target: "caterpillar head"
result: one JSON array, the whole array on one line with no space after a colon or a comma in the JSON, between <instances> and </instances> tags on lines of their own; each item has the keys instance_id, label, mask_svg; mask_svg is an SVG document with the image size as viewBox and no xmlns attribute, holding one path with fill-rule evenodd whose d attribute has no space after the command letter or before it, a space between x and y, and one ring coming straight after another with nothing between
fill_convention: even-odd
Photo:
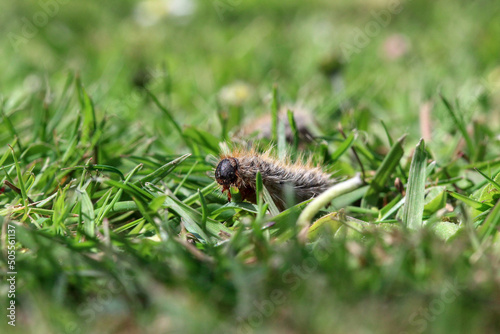
<instances>
[{"instance_id":1,"label":"caterpillar head","mask_svg":"<svg viewBox=\"0 0 500 334\"><path fill-rule=\"evenodd\" d=\"M229 190L231 185L236 184L238 177L238 172L239 164L237 158L225 158L220 161L216 168L215 172L215 176L217 183L223 187L222 192L228 189L228 195L229 201L231 198L231 194Z\"/></svg>"}]
</instances>

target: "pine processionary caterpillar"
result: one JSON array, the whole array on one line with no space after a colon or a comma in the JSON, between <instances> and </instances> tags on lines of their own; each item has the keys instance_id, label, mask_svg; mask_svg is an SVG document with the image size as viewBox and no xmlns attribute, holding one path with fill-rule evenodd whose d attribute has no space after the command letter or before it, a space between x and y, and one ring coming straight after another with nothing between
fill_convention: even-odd
<instances>
[{"instance_id":1,"label":"pine processionary caterpillar","mask_svg":"<svg viewBox=\"0 0 500 334\"><path fill-rule=\"evenodd\" d=\"M256 174L260 171L264 185L269 192L278 209L283 210L286 208L286 203L284 191L287 184L292 188L297 202L301 202L307 200L320 194L330 187L336 182L329 175L317 167L313 167L310 163L297 163L293 164L289 161L281 161L276 159L271 156L270 152L260 154L254 151L237 150L221 156L215 171L215 177L218 184L222 186L222 192L228 190L228 199L231 200L230 186L234 186L238 189L243 200L256 203Z\"/></svg>"}]
</instances>

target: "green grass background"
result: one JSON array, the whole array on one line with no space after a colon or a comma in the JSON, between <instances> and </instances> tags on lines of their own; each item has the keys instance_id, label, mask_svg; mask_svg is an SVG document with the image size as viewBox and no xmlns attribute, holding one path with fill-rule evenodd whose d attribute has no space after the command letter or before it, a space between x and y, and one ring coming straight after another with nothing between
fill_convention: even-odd
<instances>
[{"instance_id":1,"label":"green grass background","mask_svg":"<svg viewBox=\"0 0 500 334\"><path fill-rule=\"evenodd\" d=\"M349 1L193 1L194 11L185 17L154 9L160 20L146 27L135 20L139 1L30 1L0 2L0 106L1 110L0 139L0 221L3 226L1 273L7 273L6 223L16 224L17 326L11 327L4 316L0 328L5 333L235 333L354 333L495 332L499 329L500 269L497 227L500 222L500 176L500 5L494 1L401 1L399 14L389 14L388 23L359 46L359 33L391 7L390 0ZM338 198L320 215L344 208L347 215L366 223L391 224L387 229L372 228L344 235L325 230L304 245L297 237L297 211L288 211L278 219L265 214L264 205L228 204L210 178L219 148L241 125L272 112L274 101L295 111L305 109L314 120L317 139L299 150L342 180L353 176L362 169L350 148L355 148L372 187ZM404 204L420 227L413 231L398 227L406 224L397 177L409 192L408 183L426 185L426 192L410 191L417 200ZM421 136L421 107L429 102L431 137L426 139L423 158L413 153ZM384 55L384 43L397 34L407 42L407 52L396 60ZM424 167L435 160L422 176L410 168L412 159ZM7 284L1 280L2 310L7 308ZM295 146L276 144L277 155L286 148L295 156ZM343 82L342 89L332 85L331 68L336 68L335 80ZM220 97L223 91L240 100L232 103ZM192 154L181 162L161 167L187 153ZM353 45L360 50L347 57L344 49ZM450 224L452 232L440 232L439 223ZM406 133L403 145L393 144ZM233 88L243 82L240 96ZM381 166L391 166L384 178ZM263 139L261 147L277 142ZM28 198L41 204L28 207ZM19 195L4 180L19 188ZM339 123L348 139L339 132Z\"/></svg>"}]
</instances>

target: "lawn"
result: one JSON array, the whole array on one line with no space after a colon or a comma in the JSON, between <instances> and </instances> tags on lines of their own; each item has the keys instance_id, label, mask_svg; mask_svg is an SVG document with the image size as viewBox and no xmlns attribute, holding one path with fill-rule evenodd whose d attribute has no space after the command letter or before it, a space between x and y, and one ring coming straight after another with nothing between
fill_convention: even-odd
<instances>
[{"instance_id":1,"label":"lawn","mask_svg":"<svg viewBox=\"0 0 500 334\"><path fill-rule=\"evenodd\" d=\"M173 0L117 1L22 0L0 2L0 120L0 196L2 333L491 333L500 331L500 42L500 5L495 1L314 0L310 1ZM249 148L294 166L312 165L331 175L336 185L320 196L296 205L288 200L295 192L286 192L286 208L277 207L265 172L256 175L256 204L241 200L246 194L233 186L231 202L214 177L221 154Z\"/></svg>"}]
</instances>

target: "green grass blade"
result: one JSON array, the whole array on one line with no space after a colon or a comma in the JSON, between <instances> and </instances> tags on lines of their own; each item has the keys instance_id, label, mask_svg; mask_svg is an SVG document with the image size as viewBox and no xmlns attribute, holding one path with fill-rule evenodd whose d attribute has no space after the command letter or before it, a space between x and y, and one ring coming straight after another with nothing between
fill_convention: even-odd
<instances>
[{"instance_id":1,"label":"green grass blade","mask_svg":"<svg viewBox=\"0 0 500 334\"><path fill-rule=\"evenodd\" d=\"M394 207L398 205L402 198L402 196L401 194L397 194L391 201L382 208L379 211L379 219L380 221L384 220L383 217L386 217L387 219L387 214L393 210L394 210Z\"/></svg>"},{"instance_id":2,"label":"green grass blade","mask_svg":"<svg viewBox=\"0 0 500 334\"><path fill-rule=\"evenodd\" d=\"M93 237L95 237L95 214L93 204L86 190L86 187L77 187L76 192L80 204L80 208L79 215L83 222L83 227L86 235Z\"/></svg>"},{"instance_id":3,"label":"green grass blade","mask_svg":"<svg viewBox=\"0 0 500 334\"><path fill-rule=\"evenodd\" d=\"M279 214L279 211L271 196L269 192L265 186L263 186L263 195L264 201L268 204L269 210L272 216L275 216Z\"/></svg>"},{"instance_id":4,"label":"green grass blade","mask_svg":"<svg viewBox=\"0 0 500 334\"><path fill-rule=\"evenodd\" d=\"M215 181L213 182L202 189L201 188L201 193L205 196L210 193L216 191L219 187L219 191L220 193L220 188L217 182ZM183 200L183 203L186 205L191 205L196 202L199 198L198 194L196 193Z\"/></svg>"},{"instance_id":5,"label":"green grass blade","mask_svg":"<svg viewBox=\"0 0 500 334\"><path fill-rule=\"evenodd\" d=\"M220 214L226 211L233 210L237 209L238 210L249 212L253 214L257 214L259 212L257 206L253 204L245 202L237 202L231 201L233 202L229 202L215 210L211 212L211 217L214 218L218 216Z\"/></svg>"},{"instance_id":6,"label":"green grass blade","mask_svg":"<svg viewBox=\"0 0 500 334\"><path fill-rule=\"evenodd\" d=\"M206 226L207 218L208 220L209 211L206 200L201 191L198 188L198 194L200 198L201 207L202 211L201 225L202 229L206 234L207 231Z\"/></svg>"},{"instance_id":7,"label":"green grass blade","mask_svg":"<svg viewBox=\"0 0 500 334\"><path fill-rule=\"evenodd\" d=\"M499 191L500 191L500 183L499 185L496 181L489 177L478 169L477 168L473 169L475 170L482 175L485 179L489 181L491 185Z\"/></svg>"},{"instance_id":8,"label":"green grass blade","mask_svg":"<svg viewBox=\"0 0 500 334\"><path fill-rule=\"evenodd\" d=\"M414 155L412 159L408 180L408 184L403 211L403 225L410 229L416 230L421 228L423 223L422 218L423 217L424 203L425 188L427 156L425 149L425 143L422 138L416 147Z\"/></svg>"},{"instance_id":9,"label":"green grass blade","mask_svg":"<svg viewBox=\"0 0 500 334\"><path fill-rule=\"evenodd\" d=\"M8 158L10 154L11 156L11 152L10 150L6 150L0 159L0 168L5 171L5 169L8 167L3 165ZM15 138L10 145L8 144L9 147L14 147L17 142L17 138Z\"/></svg>"},{"instance_id":10,"label":"green grass blade","mask_svg":"<svg viewBox=\"0 0 500 334\"><path fill-rule=\"evenodd\" d=\"M400 207L404 205L405 201L405 198L401 198L396 203L387 210L383 210L385 209L385 207L380 211L381 215L381 218L378 220L381 221L385 221L389 219ZM401 195L399 195L394 199L396 199L400 198Z\"/></svg>"},{"instance_id":11,"label":"green grass blade","mask_svg":"<svg viewBox=\"0 0 500 334\"><path fill-rule=\"evenodd\" d=\"M331 157L332 162L336 162L352 145L353 144L356 137L356 133L355 132L351 132L351 133L337 148L332 154Z\"/></svg>"},{"instance_id":12,"label":"green grass blade","mask_svg":"<svg viewBox=\"0 0 500 334\"><path fill-rule=\"evenodd\" d=\"M178 191L182 188L184 184L191 174L197 165L198 163L198 161L194 161L196 162L192 165L187 173L181 181L177 186L174 191L173 194L174 196L177 195Z\"/></svg>"},{"instance_id":13,"label":"green grass blade","mask_svg":"<svg viewBox=\"0 0 500 334\"><path fill-rule=\"evenodd\" d=\"M101 215L105 218L109 212L110 216L112 214L130 211L137 211L138 209L137 204L133 201L121 201L123 202L119 202L113 203L113 202L106 207L106 211ZM95 212L100 214L101 211L99 209ZM116 194L114 198L117 198Z\"/></svg>"},{"instance_id":14,"label":"green grass blade","mask_svg":"<svg viewBox=\"0 0 500 334\"><path fill-rule=\"evenodd\" d=\"M2 122L7 128L11 135L16 141L17 146L19 150L19 152L23 152L24 150L20 140L18 134L9 117L4 113L2 104L0 104L0 110L2 118Z\"/></svg>"},{"instance_id":15,"label":"green grass blade","mask_svg":"<svg viewBox=\"0 0 500 334\"><path fill-rule=\"evenodd\" d=\"M179 135L184 141L187 146L190 147L190 144L188 140L184 134L181 127L180 126L175 120L170 111L164 106L162 104L154 94L147 89L145 90L148 95L153 101L156 106L161 110L166 117L168 121L172 124L174 128Z\"/></svg>"},{"instance_id":16,"label":"green grass blade","mask_svg":"<svg viewBox=\"0 0 500 334\"><path fill-rule=\"evenodd\" d=\"M11 150L15 165L18 181L19 188L21 191L21 196L24 208L25 214L25 218L27 217L28 213L29 198L28 197L24 180L20 165L17 159L14 149L10 146L9 146Z\"/></svg>"},{"instance_id":17,"label":"green grass blade","mask_svg":"<svg viewBox=\"0 0 500 334\"><path fill-rule=\"evenodd\" d=\"M161 236L158 226L155 221L153 216L150 214L152 213L147 203L144 201L139 197L133 197L133 199L137 205L137 207L139 211L145 219L154 229L157 236Z\"/></svg>"},{"instance_id":18,"label":"green grass blade","mask_svg":"<svg viewBox=\"0 0 500 334\"><path fill-rule=\"evenodd\" d=\"M468 154L472 156L475 151L473 142L469 135L467 131L467 127L466 125L461 118L459 118L454 108L448 100L441 94L440 95L441 99L454 123L462 135L466 142L466 143L468 150Z\"/></svg>"},{"instance_id":19,"label":"green grass blade","mask_svg":"<svg viewBox=\"0 0 500 334\"><path fill-rule=\"evenodd\" d=\"M115 233L119 233L127 230L131 228L139 225L142 227L145 221L145 219L143 218L141 218L125 224L119 227L114 230Z\"/></svg>"},{"instance_id":20,"label":"green grass blade","mask_svg":"<svg viewBox=\"0 0 500 334\"><path fill-rule=\"evenodd\" d=\"M387 138L390 146L392 147L393 145L393 140L384 121L382 120L380 121L383 127Z\"/></svg>"},{"instance_id":21,"label":"green grass blade","mask_svg":"<svg viewBox=\"0 0 500 334\"><path fill-rule=\"evenodd\" d=\"M208 132L197 128L193 126L190 126L185 128L184 132L183 132L185 136L189 138L194 142L198 144L207 149L210 153L214 154L218 154L219 150L219 145L218 147L219 140L215 136Z\"/></svg>"},{"instance_id":22,"label":"green grass blade","mask_svg":"<svg viewBox=\"0 0 500 334\"><path fill-rule=\"evenodd\" d=\"M479 235L483 240L489 236L493 235L494 233L498 231L498 227L500 224L500 200L499 200L490 212L479 229Z\"/></svg>"},{"instance_id":23,"label":"green grass blade","mask_svg":"<svg viewBox=\"0 0 500 334\"><path fill-rule=\"evenodd\" d=\"M135 185L144 184L147 182L154 184L156 184L166 177L170 173L181 163L192 154L186 154L162 166L153 172L147 175L138 181L134 182Z\"/></svg>"},{"instance_id":24,"label":"green grass blade","mask_svg":"<svg viewBox=\"0 0 500 334\"><path fill-rule=\"evenodd\" d=\"M184 219L185 226L188 231L192 233L196 233L202 236L208 237L201 228L202 214L184 203L172 197L167 197L165 201L166 205L173 211L177 213L180 217ZM214 220L207 218L206 223L206 229L211 235L217 239L220 239L220 233L231 234L231 230L222 224ZM195 196L199 197L198 192ZM209 241L207 237L206 241Z\"/></svg>"},{"instance_id":25,"label":"green grass blade","mask_svg":"<svg viewBox=\"0 0 500 334\"><path fill-rule=\"evenodd\" d=\"M404 150L402 146L406 136L403 136L394 144L389 152L382 162L377 171L374 177L370 183L369 188L363 198L362 203L362 207L366 208L372 206L376 206L378 201L379 193L387 186L386 184L389 178L398 165L400 160L404 154Z\"/></svg>"},{"instance_id":26,"label":"green grass blade","mask_svg":"<svg viewBox=\"0 0 500 334\"><path fill-rule=\"evenodd\" d=\"M297 151L299 143L299 135L295 119L293 111L289 110L287 112L288 121L292 132L293 138L293 151L295 155Z\"/></svg>"},{"instance_id":27,"label":"green grass blade","mask_svg":"<svg viewBox=\"0 0 500 334\"><path fill-rule=\"evenodd\" d=\"M66 168L63 169L66 170L82 170L93 171L108 172L113 173L119 175L122 180L126 178L125 177L121 171L115 167L106 165L98 165L90 164L87 166L77 166Z\"/></svg>"},{"instance_id":28,"label":"green grass blade","mask_svg":"<svg viewBox=\"0 0 500 334\"><path fill-rule=\"evenodd\" d=\"M485 211L490 208L492 207L492 206L486 203L480 202L468 197L458 193L451 191L447 191L447 193L451 195L453 197L463 202L473 208L480 211Z\"/></svg>"},{"instance_id":29,"label":"green grass blade","mask_svg":"<svg viewBox=\"0 0 500 334\"><path fill-rule=\"evenodd\" d=\"M149 193L144 190L133 184L127 183L122 183L117 181L111 180L106 180L105 183L111 186L113 186L122 189L127 192L134 196L137 196L145 199L146 200L151 200L155 197Z\"/></svg>"},{"instance_id":30,"label":"green grass blade","mask_svg":"<svg viewBox=\"0 0 500 334\"><path fill-rule=\"evenodd\" d=\"M81 131L82 132L81 141L83 143L89 143L97 127L97 124L95 111L94 104L92 100L87 93L81 81L80 77L77 77L76 82L79 100L82 111L83 119Z\"/></svg>"}]
</instances>

